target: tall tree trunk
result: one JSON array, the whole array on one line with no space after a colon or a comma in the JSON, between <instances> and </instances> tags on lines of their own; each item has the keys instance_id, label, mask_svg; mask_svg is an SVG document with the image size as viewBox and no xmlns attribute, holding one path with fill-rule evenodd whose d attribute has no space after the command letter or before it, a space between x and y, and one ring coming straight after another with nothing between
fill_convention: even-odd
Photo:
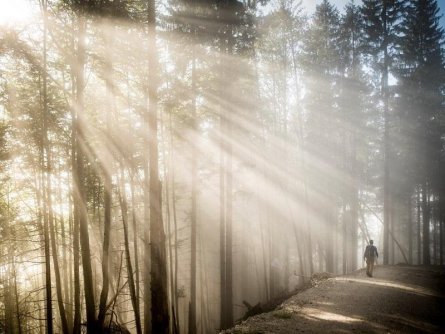
<instances>
[{"instance_id":1,"label":"tall tree trunk","mask_svg":"<svg viewBox=\"0 0 445 334\"><path fill-rule=\"evenodd\" d=\"M165 163L163 165L163 171L165 183L164 189L165 207L165 214L167 221L167 234L168 238L167 241L169 274L170 304L170 308L172 316L172 320L170 323L170 329L173 334L177 334L178 331L177 324L175 300L175 286L173 264L173 254L172 235L171 222L170 187L170 174L172 166L170 159L171 155L167 158L165 141L166 143L165 132L166 127L164 121L163 114L161 114L160 121L161 136L163 144L162 147L162 158ZM171 146L170 151L173 149Z\"/></svg>"},{"instance_id":2,"label":"tall tree trunk","mask_svg":"<svg viewBox=\"0 0 445 334\"><path fill-rule=\"evenodd\" d=\"M226 220L226 192L225 188L226 184L226 174L225 170L226 160L225 143L224 134L226 131L226 123L224 117L224 110L222 104L219 107L220 116L219 125L219 178L219 208L220 240L220 319L220 329L227 329L226 312L227 307L226 294ZM220 60L221 64L220 76L221 76L220 88L221 94L223 89L222 75L223 71L223 57L221 56ZM224 49L223 42L221 41L220 51L222 55Z\"/></svg>"},{"instance_id":3,"label":"tall tree trunk","mask_svg":"<svg viewBox=\"0 0 445 334\"><path fill-rule=\"evenodd\" d=\"M428 186L426 182L422 185L422 205L423 227L423 265L431 265L430 252L430 214L429 195Z\"/></svg>"},{"instance_id":4,"label":"tall tree trunk","mask_svg":"<svg viewBox=\"0 0 445 334\"><path fill-rule=\"evenodd\" d=\"M225 249L226 255L226 311L226 316L227 326L229 327L233 326L233 262L232 258L233 252L233 234L232 230L233 218L233 183L232 160L233 153L232 152L232 144L227 142L227 181L226 188L227 192L226 199L226 245ZM233 134L232 125L229 123L233 120L229 119L228 137L232 138Z\"/></svg>"},{"instance_id":5,"label":"tall tree trunk","mask_svg":"<svg viewBox=\"0 0 445 334\"><path fill-rule=\"evenodd\" d=\"M349 271L353 271L357 269L357 261L358 239L359 212L360 205L359 202L359 176L357 164L357 146L358 136L354 128L353 140L352 145L352 182L353 182L351 198L350 230L350 243L349 255L350 259L349 264Z\"/></svg>"},{"instance_id":6,"label":"tall tree trunk","mask_svg":"<svg viewBox=\"0 0 445 334\"><path fill-rule=\"evenodd\" d=\"M49 226L47 210L47 204L45 191L42 188L43 195L43 225L44 243L45 265L45 274L46 304L46 309L47 331L48 334L53 333L53 314L52 303L51 280L50 253L50 245ZM43 171L42 174L42 187L44 183Z\"/></svg>"},{"instance_id":7,"label":"tall tree trunk","mask_svg":"<svg viewBox=\"0 0 445 334\"><path fill-rule=\"evenodd\" d=\"M111 176L108 171L104 170L104 229L102 249L102 277L103 277L101 294L100 295L99 310L98 319L99 327L103 327L104 322L106 313L106 307L109 289L109 254L111 231L111 215L112 193L112 185Z\"/></svg>"},{"instance_id":8,"label":"tall tree trunk","mask_svg":"<svg viewBox=\"0 0 445 334\"><path fill-rule=\"evenodd\" d=\"M420 196L421 190L420 185L417 189L416 205L417 219L417 264L420 265L421 263L421 203Z\"/></svg>"},{"instance_id":9,"label":"tall tree trunk","mask_svg":"<svg viewBox=\"0 0 445 334\"><path fill-rule=\"evenodd\" d=\"M226 246L226 232L225 187L225 158L223 132L224 125L224 121L221 116L220 123L220 157L219 164L220 162L219 175L219 200L220 240L220 308L220 329L226 329L226 316L225 312L227 303L226 300L226 252L225 248ZM221 109L221 115L222 113L222 107Z\"/></svg>"},{"instance_id":10,"label":"tall tree trunk","mask_svg":"<svg viewBox=\"0 0 445 334\"><path fill-rule=\"evenodd\" d=\"M433 223L433 264L436 265L437 265L437 239L438 233L437 224L437 220L433 211L432 225Z\"/></svg>"},{"instance_id":11,"label":"tall tree trunk","mask_svg":"<svg viewBox=\"0 0 445 334\"><path fill-rule=\"evenodd\" d=\"M63 213L62 180L62 173L64 167L60 166L58 172L58 184L57 188L59 205L60 217L60 222L62 242L62 270L63 292L63 296L66 309L66 315L69 333L71 333L72 327L72 301L70 297L70 291L69 280L71 276L68 271L68 267L71 262L68 258L67 254L66 231L66 219ZM69 200L70 205L72 200ZM69 154L66 155L69 156Z\"/></svg>"},{"instance_id":12,"label":"tall tree trunk","mask_svg":"<svg viewBox=\"0 0 445 334\"><path fill-rule=\"evenodd\" d=\"M197 149L194 140L197 136L197 125L196 100L196 61L193 57L192 64L192 93L193 97L192 110L191 142L192 144L191 151L192 149L191 174L191 227L191 265L190 270L191 274L190 301L189 328L188 334L197 334L196 319L196 272L197 258L196 254L197 242ZM193 56L194 58L194 51Z\"/></svg>"},{"instance_id":13,"label":"tall tree trunk","mask_svg":"<svg viewBox=\"0 0 445 334\"><path fill-rule=\"evenodd\" d=\"M226 327L232 327L234 322L233 317L233 234L232 230L233 220L233 168L232 164L233 156L233 148L232 141L234 137L233 132L233 110L230 103L227 103L226 118L227 116L227 135L228 139L225 144L227 156L226 161L226 217L226 235L225 257L226 271L226 290L225 294L226 302ZM233 31L232 27L229 27L228 32L227 54L231 56L234 48ZM232 96L233 86L226 86L227 90L224 95L229 102L233 100ZM230 75L225 85L230 84L234 78Z\"/></svg>"},{"instance_id":14,"label":"tall tree trunk","mask_svg":"<svg viewBox=\"0 0 445 334\"><path fill-rule=\"evenodd\" d=\"M52 304L51 281L50 250L49 222L48 219L48 198L52 195L48 193L48 189L45 190L44 172L42 169L41 184L41 189L43 193L42 200L43 198L43 223L44 243L45 265L45 277L46 301L47 333L53 333L53 315ZM47 0L42 0L44 26L43 29L43 69L42 78L43 82L42 93L43 111L44 117L43 124L41 148L41 165L43 169L45 164L44 147L47 129L47 123L45 119L48 112L47 81Z\"/></svg>"},{"instance_id":15,"label":"tall tree trunk","mask_svg":"<svg viewBox=\"0 0 445 334\"><path fill-rule=\"evenodd\" d=\"M80 198L79 193L75 186L78 184L78 176L76 172L77 161L76 148L77 144L76 135L77 131L76 130L75 122L73 121L71 145L72 145L72 177L74 186L72 187L73 205L73 262L74 280L73 284L74 286L74 307L73 330L73 334L80 334L81 330L80 326L81 324L81 314L80 291L80 262L79 223L79 214ZM73 108L72 112L74 120L77 116L77 112Z\"/></svg>"},{"instance_id":16,"label":"tall tree trunk","mask_svg":"<svg viewBox=\"0 0 445 334\"><path fill-rule=\"evenodd\" d=\"M76 151L77 143L77 105L75 77L76 77L77 68L70 69L71 93L73 97L73 104L70 108L71 114L71 140L70 144L71 164L71 173L72 183L70 186L70 205L70 213L72 216L72 226L70 226L72 237L72 243L73 251L72 257L73 261L70 269L73 273L72 278L74 308L72 334L80 334L81 330L81 314L80 291L80 255L79 232L79 213L80 199L79 192L77 188L78 180L78 176L76 171L77 167L77 155ZM71 46L71 50L75 50L75 37L73 33L70 40Z\"/></svg>"},{"instance_id":17,"label":"tall tree trunk","mask_svg":"<svg viewBox=\"0 0 445 334\"><path fill-rule=\"evenodd\" d=\"M102 250L102 287L99 304L98 323L99 327L103 327L105 319L107 302L109 290L109 261L110 263L109 255L110 249L111 227L112 195L112 176L111 174L113 161L109 162L104 162L110 165L108 169L103 165L104 191L104 226ZM112 136L111 115L114 110L115 105L114 100L114 92L112 80L113 70L112 60L109 58L112 51L110 44L110 37L106 31L105 34L105 46L107 54L105 61L105 66L107 74L106 83L106 87L108 98L108 110L106 118L107 135ZM107 145L107 147L111 154L111 145Z\"/></svg>"},{"instance_id":18,"label":"tall tree trunk","mask_svg":"<svg viewBox=\"0 0 445 334\"><path fill-rule=\"evenodd\" d=\"M85 49L86 29L86 19L81 14L79 17L79 27L77 47L76 89L77 95L76 107L77 107L76 129L77 141L76 149L77 157L76 161L77 187L79 194L79 204L78 208L79 212L79 230L84 284L84 291L86 307L87 323L87 334L97 334L102 332L97 323L94 292L93 275L91 261L91 255L89 241L89 236L87 210L85 182L84 165L86 140L84 130L84 106L83 102L84 96L84 87L85 83L84 76L84 70L86 53Z\"/></svg>"},{"instance_id":19,"label":"tall tree trunk","mask_svg":"<svg viewBox=\"0 0 445 334\"><path fill-rule=\"evenodd\" d=\"M135 192L134 183L134 171L131 171L132 174L130 186L131 195L132 217L133 239L133 246L135 269L134 268L135 274L135 278L136 300L137 307L140 313L140 287L139 264L139 254L138 239L139 237L137 225L136 208Z\"/></svg>"},{"instance_id":20,"label":"tall tree trunk","mask_svg":"<svg viewBox=\"0 0 445 334\"><path fill-rule=\"evenodd\" d=\"M348 249L348 245L349 243L347 229L349 217L349 212L346 211L346 207L344 203L343 206L343 220L342 224L343 230L342 237L343 235L343 246L342 267L342 271L344 276L347 272L347 267Z\"/></svg>"},{"instance_id":21,"label":"tall tree trunk","mask_svg":"<svg viewBox=\"0 0 445 334\"><path fill-rule=\"evenodd\" d=\"M395 198L393 195L391 198L390 217L390 236L394 236L395 230L395 213L396 203ZM395 246L394 239L390 237L390 262L391 264L395 264L396 259L395 254Z\"/></svg>"},{"instance_id":22,"label":"tall tree trunk","mask_svg":"<svg viewBox=\"0 0 445 334\"><path fill-rule=\"evenodd\" d=\"M44 25L44 62L43 85L43 102L44 106L43 117L43 149L46 154L46 188L44 201L46 209L47 221L45 229L47 234L49 229L49 242L51 243L51 247L56 281L56 289L60 319L61 317L62 332L65 334L69 333L68 324L63 300L62 285L60 271L56 241L56 236L54 224L54 217L52 199L52 185L51 180L52 166L51 147L48 134L48 121L49 115L47 91L47 68L46 53L47 13L47 2L43 1ZM45 246L45 252L47 250Z\"/></svg>"},{"instance_id":23,"label":"tall tree trunk","mask_svg":"<svg viewBox=\"0 0 445 334\"><path fill-rule=\"evenodd\" d=\"M384 200L383 207L384 213L383 244L383 264L389 264L389 239L390 217L390 206L389 163L389 108L388 74L389 68L388 42L387 11L388 0L383 0L383 4L382 15L384 35L383 38L383 45L384 59L382 79L383 100L384 108L384 135L383 139L384 145L384 171L383 184Z\"/></svg>"},{"instance_id":24,"label":"tall tree trunk","mask_svg":"<svg viewBox=\"0 0 445 334\"><path fill-rule=\"evenodd\" d=\"M175 175L175 171L173 163L173 158L174 146L173 135L172 114L170 113L169 117L170 139L170 155L169 159L171 180L172 211L173 215L174 231L174 256L175 260L174 267L174 297L175 313L175 317L176 321L175 326L177 329L179 334L180 330L179 321L179 310L178 291L177 293L178 285L178 271L179 267L178 248L178 225L176 205L176 192Z\"/></svg>"},{"instance_id":25,"label":"tall tree trunk","mask_svg":"<svg viewBox=\"0 0 445 334\"><path fill-rule=\"evenodd\" d=\"M148 75L148 81L150 85L149 92L148 118L149 134L149 182L150 224L150 239L151 285L151 300L152 332L155 334L167 334L169 330L168 297L167 288L167 268L165 242L165 236L163 227L162 212L162 200L161 183L159 178L158 155L158 144L157 97L158 81L157 74L158 64L156 52L156 17L155 0L148 0L148 44L149 48L148 59L149 74ZM144 295L148 295L147 290Z\"/></svg>"},{"instance_id":26,"label":"tall tree trunk","mask_svg":"<svg viewBox=\"0 0 445 334\"><path fill-rule=\"evenodd\" d=\"M440 232L439 230L440 235L439 240L439 250L440 254L439 255L440 265L444 265L444 253L443 255L444 237L443 235L444 231L444 226L445 224L443 218L439 221L440 226L439 224Z\"/></svg>"},{"instance_id":27,"label":"tall tree trunk","mask_svg":"<svg viewBox=\"0 0 445 334\"><path fill-rule=\"evenodd\" d=\"M128 278L129 284L130 296L135 318L136 330L137 334L142 334L142 328L141 324L140 315L139 305L137 301L135 281L134 280L134 273L131 258L129 242L128 229L128 207L125 188L124 177L124 172L122 164L121 167L121 171L120 190L119 194L120 196L119 200L121 209L122 216L122 220L124 235L124 243L126 262Z\"/></svg>"},{"instance_id":28,"label":"tall tree trunk","mask_svg":"<svg viewBox=\"0 0 445 334\"><path fill-rule=\"evenodd\" d=\"M50 200L49 198L49 221L51 244L52 252L54 268L55 275L56 281L56 290L58 302L59 313L61 318L62 332L65 334L70 333L67 320L63 295L62 287L62 283L59 264L56 242L56 236L54 224L54 220ZM51 191L50 181L48 179L48 191Z\"/></svg>"},{"instance_id":29,"label":"tall tree trunk","mask_svg":"<svg viewBox=\"0 0 445 334\"><path fill-rule=\"evenodd\" d=\"M21 317L20 307L20 303L19 298L17 280L17 274L16 270L15 263L13 263L14 281L14 292L15 300L16 316L17 324L18 334L23 334Z\"/></svg>"},{"instance_id":30,"label":"tall tree trunk","mask_svg":"<svg viewBox=\"0 0 445 334\"><path fill-rule=\"evenodd\" d=\"M413 263L413 228L412 209L412 198L410 193L408 196L407 210L408 218L408 240L409 256L408 254L409 264L412 265Z\"/></svg>"},{"instance_id":31,"label":"tall tree trunk","mask_svg":"<svg viewBox=\"0 0 445 334\"><path fill-rule=\"evenodd\" d=\"M57 249L55 228L54 223L54 216L52 206L52 202L51 195L52 191L51 178L51 159L50 148L48 140L47 133L45 139L46 145L47 167L47 173L46 188L48 216L48 222L50 234L51 245L55 276L56 280L56 291L57 295L59 312L61 320L62 332L65 334L69 333L68 323L65 310L63 294L62 289L62 285L59 262Z\"/></svg>"},{"instance_id":32,"label":"tall tree trunk","mask_svg":"<svg viewBox=\"0 0 445 334\"><path fill-rule=\"evenodd\" d=\"M326 221L329 227L327 233L325 234L326 238L325 256L326 266L326 271L334 274L334 260L335 254L334 246L335 228L336 220L337 222L335 211L336 211L335 206L335 199L330 197L329 201L329 209L327 219Z\"/></svg>"}]
</instances>

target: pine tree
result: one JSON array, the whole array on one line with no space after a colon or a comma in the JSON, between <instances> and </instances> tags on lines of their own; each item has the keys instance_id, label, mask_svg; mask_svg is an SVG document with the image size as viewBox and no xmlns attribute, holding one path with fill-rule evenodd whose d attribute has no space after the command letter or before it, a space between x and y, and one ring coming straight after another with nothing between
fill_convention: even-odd
<instances>
[{"instance_id":1,"label":"pine tree","mask_svg":"<svg viewBox=\"0 0 445 334\"><path fill-rule=\"evenodd\" d=\"M364 53L369 56L369 60L374 72L380 81L377 85L380 89L383 106L383 120L384 124L383 135L383 195L384 226L383 264L389 264L389 234L391 205L390 182L390 161L391 157L390 136L390 98L389 75L393 68L394 53L397 40L397 28L400 18L401 5L403 0L364 0L362 6L363 33Z\"/></svg>"},{"instance_id":2,"label":"pine tree","mask_svg":"<svg viewBox=\"0 0 445 334\"><path fill-rule=\"evenodd\" d=\"M343 192L344 201L343 224L343 272L354 271L357 266L358 231L359 209L359 175L361 175L359 158L360 152L364 150L364 142L359 135L364 128L364 117L363 112L365 96L369 91L364 83L365 78L362 69L363 64L361 35L362 27L360 16L360 8L351 1L346 6L345 13L342 18L340 35L341 57L340 63L341 69L340 91L338 104L341 111L343 141L344 161L347 180Z\"/></svg>"},{"instance_id":3,"label":"pine tree","mask_svg":"<svg viewBox=\"0 0 445 334\"><path fill-rule=\"evenodd\" d=\"M431 195L436 190L434 185L441 183L437 179L441 165L440 157L443 145L443 129L438 121L443 114L445 97L441 88L445 83L444 51L441 47L444 40L444 30L439 23L439 10L436 0L420 0L408 2L405 9L405 20L401 30L402 36L400 46L399 76L400 82L401 118L403 122L404 138L406 142L409 165L414 167L412 172L415 181L420 186L422 193L423 241L423 264L430 264L430 229L431 207L430 201Z\"/></svg>"},{"instance_id":4,"label":"pine tree","mask_svg":"<svg viewBox=\"0 0 445 334\"><path fill-rule=\"evenodd\" d=\"M333 233L337 220L336 193L338 186L336 172L339 166L338 153L338 114L336 108L337 81L340 57L339 42L340 17L338 11L328 0L324 0L316 9L311 26L307 34L307 39L305 43L304 68L307 81L306 107L308 111L308 128L307 151L316 159L309 159L330 167L320 172L320 165L308 166L312 172L311 179L313 183L312 188L323 200L323 208L320 212L318 219L326 226L324 238L318 241L318 250L320 270L322 266L323 253L326 252L326 270L334 273L334 246Z\"/></svg>"}]
</instances>

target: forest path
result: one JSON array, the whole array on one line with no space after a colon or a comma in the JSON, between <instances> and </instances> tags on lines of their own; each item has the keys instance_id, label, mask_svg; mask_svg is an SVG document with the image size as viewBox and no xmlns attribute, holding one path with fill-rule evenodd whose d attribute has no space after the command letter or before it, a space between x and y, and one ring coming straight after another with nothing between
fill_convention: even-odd
<instances>
[{"instance_id":1,"label":"forest path","mask_svg":"<svg viewBox=\"0 0 445 334\"><path fill-rule=\"evenodd\" d=\"M321 282L316 286L299 293L286 301L275 311L258 315L249 319L225 333L237 334L302 333L445 333L445 268L436 266L376 266L373 278L368 278L362 269L348 275L335 277Z\"/></svg>"}]
</instances>

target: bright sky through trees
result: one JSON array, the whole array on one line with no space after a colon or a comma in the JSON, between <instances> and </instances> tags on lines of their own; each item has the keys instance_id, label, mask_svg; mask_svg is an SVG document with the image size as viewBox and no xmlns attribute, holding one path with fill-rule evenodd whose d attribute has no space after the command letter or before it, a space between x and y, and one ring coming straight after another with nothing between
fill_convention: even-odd
<instances>
[{"instance_id":1,"label":"bright sky through trees","mask_svg":"<svg viewBox=\"0 0 445 334\"><path fill-rule=\"evenodd\" d=\"M35 2L31 3L31 1L27 0L16 0L12 1L4 0L0 0L0 24L5 25L13 25L19 23L24 23L32 18L32 15L37 13L35 11L37 8Z\"/></svg>"},{"instance_id":2,"label":"bright sky through trees","mask_svg":"<svg viewBox=\"0 0 445 334\"><path fill-rule=\"evenodd\" d=\"M30 19L35 12L36 8L35 2L31 0L0 0L0 24L7 24L22 23ZM316 5L322 1L320 0L303 0L304 7L305 7L308 13L312 13L315 9ZM441 11L442 16L441 20L441 24L445 27L445 1L439 1L438 4ZM338 10L343 10L344 6L349 2L346 0L334 0L333 3L340 9ZM355 2L360 4L360 0Z\"/></svg>"}]
</instances>

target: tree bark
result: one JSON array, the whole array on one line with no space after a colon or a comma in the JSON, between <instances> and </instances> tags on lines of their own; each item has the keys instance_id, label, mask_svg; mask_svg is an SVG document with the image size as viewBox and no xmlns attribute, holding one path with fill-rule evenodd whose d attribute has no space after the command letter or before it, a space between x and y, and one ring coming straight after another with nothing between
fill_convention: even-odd
<instances>
[{"instance_id":1,"label":"tree bark","mask_svg":"<svg viewBox=\"0 0 445 334\"><path fill-rule=\"evenodd\" d=\"M129 284L130 296L135 318L136 330L137 334L142 334L142 328L141 324L140 315L139 305L137 301L136 288L134 279L133 268L131 260L128 231L128 207L125 188L124 179L123 167L121 164L121 179L120 181L121 185L120 187L121 189L119 193L120 197L119 200L121 209L122 217L122 222L124 234L124 244L128 278Z\"/></svg>"},{"instance_id":2,"label":"tree bark","mask_svg":"<svg viewBox=\"0 0 445 334\"><path fill-rule=\"evenodd\" d=\"M389 164L389 103L388 80L389 63L388 46L387 8L387 0L383 0L382 18L383 22L383 45L384 59L382 79L383 100L384 108L384 135L383 139L384 145L384 171L383 184L384 200L383 207L384 213L383 246L383 264L387 265L389 262L389 239L390 217L390 205Z\"/></svg>"},{"instance_id":3,"label":"tree bark","mask_svg":"<svg viewBox=\"0 0 445 334\"><path fill-rule=\"evenodd\" d=\"M196 254L197 232L197 151L196 147L197 143L192 139L197 137L197 125L196 100L196 61L193 57L192 64L192 92L193 96L192 109L192 118L191 135L192 137L190 141L192 145L191 149L192 153L191 170L191 220L191 265L190 269L191 274L190 301L189 329L188 334L197 334L196 321L196 272L197 270L196 265L197 258Z\"/></svg>"},{"instance_id":4,"label":"tree bark","mask_svg":"<svg viewBox=\"0 0 445 334\"><path fill-rule=\"evenodd\" d=\"M152 332L155 334L167 334L169 330L168 297L167 290L167 270L165 242L165 236L163 227L162 210L162 198L161 183L159 178L158 155L158 140L157 101L158 77L157 72L158 64L156 50L156 17L155 0L148 0L148 42L149 46L148 61L149 72L148 77L148 81L150 85L149 92L148 115L149 137L149 177L150 231L149 229L150 237L151 287L151 300ZM148 282L148 276L144 279ZM144 295L148 296L147 290Z\"/></svg>"},{"instance_id":5,"label":"tree bark","mask_svg":"<svg viewBox=\"0 0 445 334\"><path fill-rule=\"evenodd\" d=\"M42 3L44 27L43 28L43 68L42 77L43 85L42 89L43 115L43 123L40 153L41 168L43 169L41 172L41 186L43 205L43 225L44 243L45 265L45 279L46 301L46 309L47 333L53 333L53 315L52 304L51 281L50 250L49 219L48 212L49 207L48 198L52 195L47 193L49 191L45 186L45 179L44 175L45 163L45 146L47 135L47 124L46 117L48 113L47 81L47 1L43 0Z\"/></svg>"},{"instance_id":6,"label":"tree bark","mask_svg":"<svg viewBox=\"0 0 445 334\"><path fill-rule=\"evenodd\" d=\"M421 263L421 205L420 194L421 192L420 185L417 190L416 205L417 211L416 209L417 215L417 264L420 265Z\"/></svg>"},{"instance_id":7,"label":"tree bark","mask_svg":"<svg viewBox=\"0 0 445 334\"><path fill-rule=\"evenodd\" d=\"M430 206L428 196L429 196L428 187L427 183L425 182L422 187L422 205L423 227L423 265L431 265L430 250Z\"/></svg>"},{"instance_id":8,"label":"tree bark","mask_svg":"<svg viewBox=\"0 0 445 334\"><path fill-rule=\"evenodd\" d=\"M112 194L112 176L110 171L114 168L106 168L103 165L104 191L104 226L102 250L102 288L100 296L99 306L98 321L99 327L103 327L106 313L106 307L109 290L109 254L110 248L111 228ZM111 59L107 56L105 62L105 66L107 71L106 88L109 101L113 101L108 104L108 111L106 117L106 122L107 132L110 136L112 135L111 114L114 110L114 93L113 86L111 80L113 68ZM105 43L107 54L111 54L112 51L110 45L109 36L105 35ZM108 148L111 152L111 145L107 145ZM104 162L111 164L114 162Z\"/></svg>"},{"instance_id":9,"label":"tree bark","mask_svg":"<svg viewBox=\"0 0 445 334\"><path fill-rule=\"evenodd\" d=\"M87 321L87 334L97 334L102 332L98 325L96 314L94 291L93 276L91 261L91 255L89 241L89 235L86 196L85 184L84 165L86 140L84 130L83 118L84 116L84 108L83 101L85 80L84 79L84 70L86 54L85 50L86 28L86 20L81 14L78 18L79 22L79 27L77 47L76 90L76 104L77 110L76 127L77 143L76 147L77 159L76 158L77 187L79 194L79 204L78 208L79 220L79 230L81 250L81 255L83 271L84 287Z\"/></svg>"},{"instance_id":10,"label":"tree bark","mask_svg":"<svg viewBox=\"0 0 445 334\"><path fill-rule=\"evenodd\" d=\"M407 209L408 217L408 245L409 251L408 256L409 264L412 265L413 263L413 229L412 210L412 202L411 193L408 197Z\"/></svg>"}]
</instances>

